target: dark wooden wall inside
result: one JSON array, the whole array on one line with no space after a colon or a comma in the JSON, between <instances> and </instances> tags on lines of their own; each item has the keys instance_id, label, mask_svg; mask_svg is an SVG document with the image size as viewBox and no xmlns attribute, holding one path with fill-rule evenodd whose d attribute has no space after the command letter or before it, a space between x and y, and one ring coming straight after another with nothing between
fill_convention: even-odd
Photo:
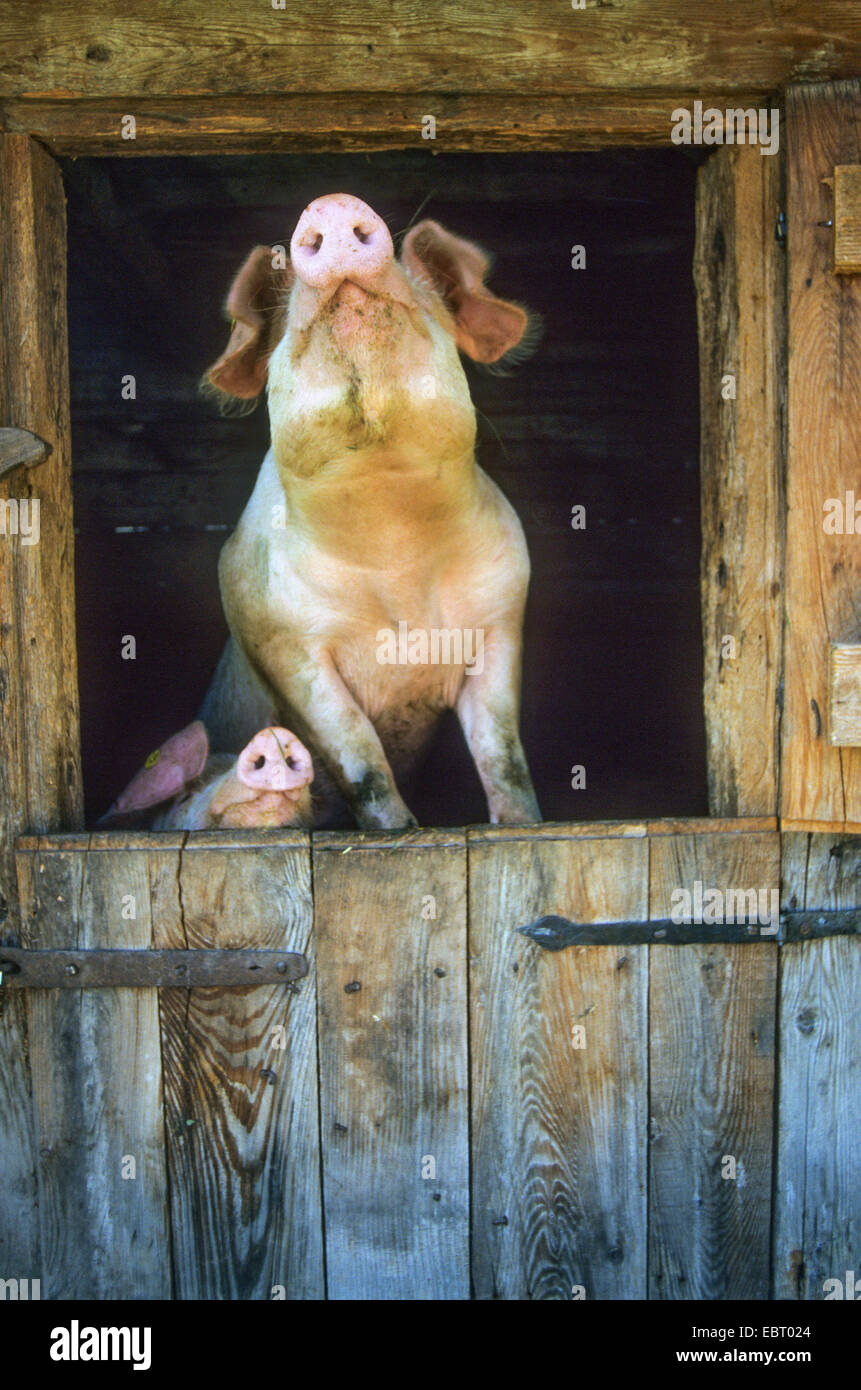
<instances>
[{"instance_id":1,"label":"dark wooden wall inside","mask_svg":"<svg viewBox=\"0 0 861 1390\"><path fill-rule=\"evenodd\" d=\"M99 815L152 748L194 716L226 634L215 578L218 551L250 491L268 439L265 406L246 419L223 419L197 392L197 380L227 341L220 308L234 270L255 242L287 242L300 209L314 196L344 188L371 202L397 234L420 209L494 253L493 289L533 307L545 322L536 356L506 377L467 367L479 417L479 461L510 497L524 524L534 566L525 642L523 734L543 812L548 820L707 813L700 624L697 339L692 275L695 162L688 151L626 151L597 154L434 155L431 149L379 154L63 161L69 213L69 302L79 651L84 774L89 818ZM424 824L480 822L486 814L477 779L452 719L406 796ZM571 507L581 502L588 509L585 532L570 529ZM586 790L570 789L570 767L586 766ZM570 268L573 244L586 246L587 269ZM136 660L121 659L121 638L136 637ZM121 378L135 376L137 399L122 400Z\"/></svg>"}]
</instances>

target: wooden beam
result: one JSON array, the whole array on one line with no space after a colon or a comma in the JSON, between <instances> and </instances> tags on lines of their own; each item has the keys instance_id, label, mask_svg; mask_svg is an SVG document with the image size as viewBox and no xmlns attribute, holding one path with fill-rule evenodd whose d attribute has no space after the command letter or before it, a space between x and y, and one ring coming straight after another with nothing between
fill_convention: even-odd
<instances>
[{"instance_id":1,"label":"wooden beam","mask_svg":"<svg viewBox=\"0 0 861 1390\"><path fill-rule=\"evenodd\" d=\"M702 91L683 89L667 93L636 89L592 89L540 94L436 91L298 93L294 94L119 98L0 98L0 127L31 134L57 155L135 156L369 151L415 147L436 151L586 150L629 145L670 145L673 111L702 99ZM770 90L764 86L739 92L717 86L709 92L709 102L719 108L766 105ZM423 117L434 115L437 132L433 141L423 136ZM134 116L134 138L124 138L122 130L131 131L127 117Z\"/></svg>"},{"instance_id":2,"label":"wooden beam","mask_svg":"<svg viewBox=\"0 0 861 1390\"><path fill-rule=\"evenodd\" d=\"M699 171L696 208L697 228L694 269L697 294L700 346L702 563L701 567L705 710L710 811L717 816L775 815L777 809L778 693L782 667L783 509L782 485L785 399L785 253L774 234L782 201L782 160L747 146L718 150Z\"/></svg>"},{"instance_id":3,"label":"wooden beam","mask_svg":"<svg viewBox=\"0 0 861 1390\"><path fill-rule=\"evenodd\" d=\"M861 80L821 87L793 88L787 93L789 334L785 666L785 697L782 733L781 820L840 823L861 821L861 749L835 746L829 741L830 643L858 641L859 599L858 537L854 517L861 451L861 370L857 326L861 316L861 278L833 273L831 232L821 224L832 217L832 197L824 181L839 164L861 163Z\"/></svg>"},{"instance_id":4,"label":"wooden beam","mask_svg":"<svg viewBox=\"0 0 861 1390\"><path fill-rule=\"evenodd\" d=\"M0 634L0 743L4 751L0 766L0 928L7 912L14 922L15 884L13 854L14 838L23 831L74 829L83 823L75 633L69 403L65 284L66 251L64 198L59 170L53 160L26 136L0 136L0 424L34 432L51 446L51 455L35 474L22 467L7 474L0 483L3 527L0 531L0 593L4 597Z\"/></svg>"},{"instance_id":5,"label":"wooden beam","mask_svg":"<svg viewBox=\"0 0 861 1390\"><path fill-rule=\"evenodd\" d=\"M215 93L269 96L280 91L470 91L560 93L591 89L699 91L718 84L740 92L774 89L791 78L821 79L854 73L861 57L861 14L854 0L798 0L778 6L771 0L734 0L725 18L700 0L630 0L614 5L588 0L582 9L553 0L511 0L507 3L429 8L419 0L404 0L394 9L388 0L322 0L310 7L237 0L214 15L206 0L188 0L180 5L131 0L113 4L92 0L45 9L3 0L0 4L0 50L4 55L3 91L7 96L144 97Z\"/></svg>"}]
</instances>

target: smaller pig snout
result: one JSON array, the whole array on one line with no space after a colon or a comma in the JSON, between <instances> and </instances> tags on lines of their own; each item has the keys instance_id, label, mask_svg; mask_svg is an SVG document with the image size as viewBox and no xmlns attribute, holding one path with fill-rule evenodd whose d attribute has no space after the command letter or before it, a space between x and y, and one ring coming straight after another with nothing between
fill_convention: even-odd
<instances>
[{"instance_id":1,"label":"smaller pig snout","mask_svg":"<svg viewBox=\"0 0 861 1390\"><path fill-rule=\"evenodd\" d=\"M298 791L313 780L313 765L308 749L289 731L280 727L271 727L259 732L240 754L237 763L237 776L243 784L256 790Z\"/></svg>"},{"instance_id":2,"label":"smaller pig snout","mask_svg":"<svg viewBox=\"0 0 861 1390\"><path fill-rule=\"evenodd\" d=\"M353 281L364 288L381 276L395 256L392 238L384 221L366 204L352 195L332 194L314 201L303 211L291 240L291 259L298 278L314 289L323 290L336 287L345 280Z\"/></svg>"}]
</instances>

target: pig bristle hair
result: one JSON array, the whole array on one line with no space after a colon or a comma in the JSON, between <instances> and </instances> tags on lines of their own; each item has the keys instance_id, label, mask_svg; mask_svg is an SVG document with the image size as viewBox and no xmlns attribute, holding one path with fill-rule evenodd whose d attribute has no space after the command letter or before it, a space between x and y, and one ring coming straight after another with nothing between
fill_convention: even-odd
<instances>
[{"instance_id":1,"label":"pig bristle hair","mask_svg":"<svg viewBox=\"0 0 861 1390\"><path fill-rule=\"evenodd\" d=\"M535 353L543 334L543 321L539 315L518 304L527 314L527 325L519 342L496 362L475 364L478 368L492 375L503 376L509 375L515 368L528 359Z\"/></svg>"},{"instance_id":2,"label":"pig bristle hair","mask_svg":"<svg viewBox=\"0 0 861 1390\"><path fill-rule=\"evenodd\" d=\"M220 415L225 418L240 418L252 414L259 403L260 397L240 398L234 396L213 384L205 375L199 382L199 393L205 400L216 403Z\"/></svg>"}]
</instances>

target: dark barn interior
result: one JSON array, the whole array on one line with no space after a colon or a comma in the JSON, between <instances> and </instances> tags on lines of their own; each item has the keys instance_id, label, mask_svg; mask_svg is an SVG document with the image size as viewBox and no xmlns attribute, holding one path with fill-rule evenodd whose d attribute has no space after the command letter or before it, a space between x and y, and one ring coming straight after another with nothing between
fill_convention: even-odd
<instances>
[{"instance_id":1,"label":"dark barn interior","mask_svg":"<svg viewBox=\"0 0 861 1390\"><path fill-rule=\"evenodd\" d=\"M601 154L435 155L432 149L367 155L64 160L69 226L69 313L76 536L78 656L88 824L102 812L154 747L194 717L226 635L215 576L219 549L240 515L268 443L265 404L244 418L224 418L197 392L199 378L228 340L221 307L233 274L254 243L287 243L300 210L313 197L340 190L356 193L385 217L394 235L425 214L484 246L495 257L490 288L539 312L545 329L535 355L506 376L466 365L479 417L478 461L510 497L525 527L533 571L525 634L522 734L542 810L548 821L707 814L700 615L697 334L692 273L696 161L685 151L605 152ZM453 715L404 795L422 824L459 825L486 819L484 797ZM586 529L571 529L575 505L586 506ZM574 245L586 247L586 269L571 267ZM574 764L585 766L586 787L571 789ZM123 399L123 377L135 377L136 398ZM121 656L125 636L136 639L136 659Z\"/></svg>"}]
</instances>

